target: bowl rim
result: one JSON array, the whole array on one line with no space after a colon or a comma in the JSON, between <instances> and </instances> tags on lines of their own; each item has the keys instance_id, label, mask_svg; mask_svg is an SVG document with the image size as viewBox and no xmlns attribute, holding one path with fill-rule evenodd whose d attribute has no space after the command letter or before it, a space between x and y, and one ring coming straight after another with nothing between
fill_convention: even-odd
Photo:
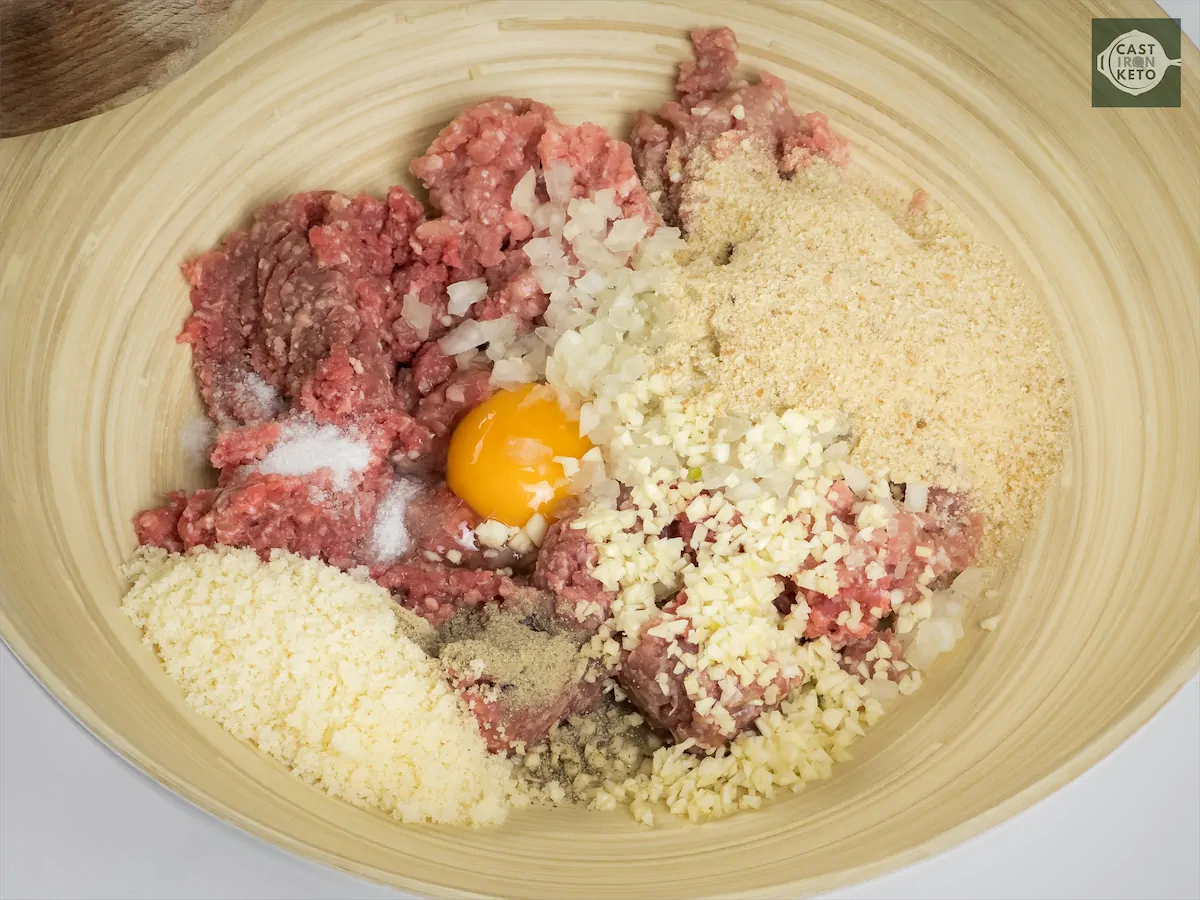
<instances>
[{"instance_id":1,"label":"bowl rim","mask_svg":"<svg viewBox=\"0 0 1200 900\"><path fill-rule=\"evenodd\" d=\"M771 898L801 890L808 894L859 884L904 868L949 850L1018 815L1086 773L1148 723L1187 683L1200 674L1200 640L1134 705L1059 766L1021 790L968 819L910 847L871 862L821 875L781 882L769 887L720 895L731 898ZM486 898L492 896L459 890L408 876L399 876L366 864L347 865L345 859L246 815L190 783L177 778L129 742L65 684L19 634L7 612L7 593L0 583L0 639L42 690L108 752L201 812L289 854L366 881L432 898ZM1154 0L1117 0L1109 14L1170 19L1170 13ZM1193 66L1200 60L1200 46L1181 30L1181 56L1188 56ZM259 7L251 0L252 12Z\"/></svg>"},{"instance_id":2,"label":"bowl rim","mask_svg":"<svg viewBox=\"0 0 1200 900\"><path fill-rule=\"evenodd\" d=\"M780 891L800 889L810 893L858 884L940 854L1016 816L1091 769L1150 721L1200 670L1200 647L1195 647L1141 701L1056 769L996 805L913 847L837 873L780 883L769 889L744 891L725 896L741 898L779 896ZM317 846L251 818L204 791L173 777L168 769L155 763L109 726L55 676L48 665L21 640L6 613L0 610L0 639L48 696L108 751L157 784L187 801L191 806L277 848L332 869L382 885L412 891L428 897L481 897L489 896L458 891L437 884L403 876L395 877L374 867L363 865L346 866L341 859Z\"/></svg>"}]
</instances>

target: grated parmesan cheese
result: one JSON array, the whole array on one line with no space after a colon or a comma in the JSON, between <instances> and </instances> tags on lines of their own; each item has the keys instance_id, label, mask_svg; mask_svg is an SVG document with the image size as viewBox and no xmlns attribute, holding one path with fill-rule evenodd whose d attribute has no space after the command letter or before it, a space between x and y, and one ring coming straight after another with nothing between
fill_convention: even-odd
<instances>
[{"instance_id":1,"label":"grated parmesan cheese","mask_svg":"<svg viewBox=\"0 0 1200 900\"><path fill-rule=\"evenodd\" d=\"M182 687L190 706L285 765L293 774L356 806L381 809L397 820L479 826L502 823L511 804L523 805L508 760L488 754L473 717L444 681L441 671L403 631L416 635L430 626L395 605L386 589L313 560L276 550L265 564L252 550L197 548L183 556L144 546L122 570L132 584L121 606L160 657L168 674Z\"/></svg>"}]
</instances>

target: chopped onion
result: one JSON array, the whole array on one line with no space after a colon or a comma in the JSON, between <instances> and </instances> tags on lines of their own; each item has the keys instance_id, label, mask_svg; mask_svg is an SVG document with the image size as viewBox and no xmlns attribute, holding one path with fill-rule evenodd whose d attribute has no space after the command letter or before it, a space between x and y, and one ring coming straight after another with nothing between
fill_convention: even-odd
<instances>
[{"instance_id":1,"label":"chopped onion","mask_svg":"<svg viewBox=\"0 0 1200 900\"><path fill-rule=\"evenodd\" d=\"M718 440L726 442L732 442L736 441L745 435L749 428L750 423L743 419L725 416L716 416L712 423L713 430Z\"/></svg>"},{"instance_id":2,"label":"chopped onion","mask_svg":"<svg viewBox=\"0 0 1200 900\"><path fill-rule=\"evenodd\" d=\"M486 341L500 341L506 343L510 343L514 340L516 331L516 319L512 313L499 318L485 321L479 323L483 334Z\"/></svg>"},{"instance_id":3,"label":"chopped onion","mask_svg":"<svg viewBox=\"0 0 1200 900\"><path fill-rule=\"evenodd\" d=\"M580 407L579 414L579 430L581 435L588 435L600 425L601 421L601 415L593 403L585 403Z\"/></svg>"},{"instance_id":4,"label":"chopped onion","mask_svg":"<svg viewBox=\"0 0 1200 900\"><path fill-rule=\"evenodd\" d=\"M730 474L734 471L733 467L726 464L713 463L704 465L701 473L702 477L701 486L706 490L715 490L723 487Z\"/></svg>"},{"instance_id":5,"label":"chopped onion","mask_svg":"<svg viewBox=\"0 0 1200 900\"><path fill-rule=\"evenodd\" d=\"M741 480L732 487L726 489L726 496L735 503L754 499L760 495L761 491L758 485L750 479L746 478Z\"/></svg>"},{"instance_id":6,"label":"chopped onion","mask_svg":"<svg viewBox=\"0 0 1200 900\"><path fill-rule=\"evenodd\" d=\"M570 285L567 274L561 269L544 266L533 266L533 273L538 282L539 287L544 293L548 294L569 289Z\"/></svg>"},{"instance_id":7,"label":"chopped onion","mask_svg":"<svg viewBox=\"0 0 1200 900\"><path fill-rule=\"evenodd\" d=\"M521 247L534 267L544 267L561 272L566 266L567 262L563 252L561 242L548 237L532 238Z\"/></svg>"},{"instance_id":8,"label":"chopped onion","mask_svg":"<svg viewBox=\"0 0 1200 900\"><path fill-rule=\"evenodd\" d=\"M514 187L511 202L512 209L528 217L532 217L537 206L536 197L536 191L537 179L535 171L531 167Z\"/></svg>"},{"instance_id":9,"label":"chopped onion","mask_svg":"<svg viewBox=\"0 0 1200 900\"><path fill-rule=\"evenodd\" d=\"M585 234L598 238L603 236L607 225L607 220L604 214L593 201L585 198L575 198L570 201L567 211L568 215L568 222L564 230L564 238L570 240L580 235Z\"/></svg>"},{"instance_id":10,"label":"chopped onion","mask_svg":"<svg viewBox=\"0 0 1200 900\"><path fill-rule=\"evenodd\" d=\"M841 462L841 470L847 486L858 496L865 497L870 490L871 482L866 473L861 468L845 462Z\"/></svg>"},{"instance_id":11,"label":"chopped onion","mask_svg":"<svg viewBox=\"0 0 1200 900\"><path fill-rule=\"evenodd\" d=\"M849 453L849 446L846 442L839 441L827 446L824 455L825 459L831 461L837 461L845 459Z\"/></svg>"},{"instance_id":12,"label":"chopped onion","mask_svg":"<svg viewBox=\"0 0 1200 900\"><path fill-rule=\"evenodd\" d=\"M477 349L473 348L453 356L458 370L465 370L479 361L481 355Z\"/></svg>"},{"instance_id":13,"label":"chopped onion","mask_svg":"<svg viewBox=\"0 0 1200 900\"><path fill-rule=\"evenodd\" d=\"M487 282L481 278L449 284L447 290L449 298L448 311L452 316L463 316L472 305L485 297L488 292Z\"/></svg>"},{"instance_id":14,"label":"chopped onion","mask_svg":"<svg viewBox=\"0 0 1200 900\"><path fill-rule=\"evenodd\" d=\"M607 220L619 219L622 213L620 206L615 201L615 190L611 188L607 188L596 192L592 199L596 206L603 214Z\"/></svg>"},{"instance_id":15,"label":"chopped onion","mask_svg":"<svg viewBox=\"0 0 1200 900\"><path fill-rule=\"evenodd\" d=\"M595 294L603 290L607 285L607 281L603 275L597 271L589 269L579 278L575 280L574 288L578 291L588 294Z\"/></svg>"},{"instance_id":16,"label":"chopped onion","mask_svg":"<svg viewBox=\"0 0 1200 900\"><path fill-rule=\"evenodd\" d=\"M758 483L764 489L774 494L782 500L786 500L791 491L794 481L794 471L786 467L773 467L769 475L760 479Z\"/></svg>"},{"instance_id":17,"label":"chopped onion","mask_svg":"<svg viewBox=\"0 0 1200 900\"><path fill-rule=\"evenodd\" d=\"M907 482L905 490L904 507L906 511L914 513L926 513L929 490L928 484L917 482Z\"/></svg>"},{"instance_id":18,"label":"chopped onion","mask_svg":"<svg viewBox=\"0 0 1200 900\"><path fill-rule=\"evenodd\" d=\"M488 341L488 332L484 329L483 324L473 320L463 322L440 339L438 344L443 353L453 356L466 351L480 346Z\"/></svg>"},{"instance_id":19,"label":"chopped onion","mask_svg":"<svg viewBox=\"0 0 1200 900\"><path fill-rule=\"evenodd\" d=\"M572 248L581 264L589 268L599 269L603 273L623 268L623 260L606 247L595 237L588 235L581 235L572 242Z\"/></svg>"},{"instance_id":20,"label":"chopped onion","mask_svg":"<svg viewBox=\"0 0 1200 900\"><path fill-rule=\"evenodd\" d=\"M548 230L550 227L553 208L550 204L542 204L537 207L530 216L531 221L535 230L539 232Z\"/></svg>"},{"instance_id":21,"label":"chopped onion","mask_svg":"<svg viewBox=\"0 0 1200 900\"><path fill-rule=\"evenodd\" d=\"M676 252L684 247L680 229L673 227L660 227L655 230L654 234L640 243L638 247L637 264L639 268L651 266L668 254Z\"/></svg>"},{"instance_id":22,"label":"chopped onion","mask_svg":"<svg viewBox=\"0 0 1200 900\"><path fill-rule=\"evenodd\" d=\"M970 567L958 574L951 585L950 590L959 598L965 601L970 601L979 597L992 580L995 574L995 569L984 567Z\"/></svg>"},{"instance_id":23,"label":"chopped onion","mask_svg":"<svg viewBox=\"0 0 1200 900\"><path fill-rule=\"evenodd\" d=\"M569 164L561 161L555 161L543 172L547 190L551 203L565 206L571 198L575 179L575 172Z\"/></svg>"},{"instance_id":24,"label":"chopped onion","mask_svg":"<svg viewBox=\"0 0 1200 900\"><path fill-rule=\"evenodd\" d=\"M418 338L423 341L428 340L432 323L433 310L419 300L415 293L404 294L401 310L401 318L412 327Z\"/></svg>"},{"instance_id":25,"label":"chopped onion","mask_svg":"<svg viewBox=\"0 0 1200 900\"><path fill-rule=\"evenodd\" d=\"M877 700L881 702L886 702L895 699L899 694L899 686L890 680L878 678L875 678L865 683L871 695Z\"/></svg>"},{"instance_id":26,"label":"chopped onion","mask_svg":"<svg viewBox=\"0 0 1200 900\"><path fill-rule=\"evenodd\" d=\"M609 249L615 252L628 252L634 249L646 234L648 225L640 216L628 219L622 219L613 223L603 244Z\"/></svg>"},{"instance_id":27,"label":"chopped onion","mask_svg":"<svg viewBox=\"0 0 1200 900\"><path fill-rule=\"evenodd\" d=\"M500 389L506 386L520 384L528 384L538 379L538 375L528 363L522 359L504 359L496 361L496 365L492 366L492 375L486 380Z\"/></svg>"}]
</instances>

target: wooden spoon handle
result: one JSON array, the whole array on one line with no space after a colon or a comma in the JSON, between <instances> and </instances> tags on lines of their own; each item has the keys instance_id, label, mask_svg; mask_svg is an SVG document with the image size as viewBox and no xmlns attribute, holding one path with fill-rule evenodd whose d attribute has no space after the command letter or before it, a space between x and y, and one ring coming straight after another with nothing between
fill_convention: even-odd
<instances>
[{"instance_id":1,"label":"wooden spoon handle","mask_svg":"<svg viewBox=\"0 0 1200 900\"><path fill-rule=\"evenodd\" d=\"M259 0L25 0L0 0L0 138L49 129L110 110L169 82L196 63L230 35L262 4Z\"/></svg>"}]
</instances>

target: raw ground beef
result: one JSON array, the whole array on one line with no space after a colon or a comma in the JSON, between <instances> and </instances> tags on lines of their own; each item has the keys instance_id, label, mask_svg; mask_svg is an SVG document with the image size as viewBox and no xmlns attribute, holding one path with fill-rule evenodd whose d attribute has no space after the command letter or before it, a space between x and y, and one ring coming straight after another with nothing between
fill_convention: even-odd
<instances>
[{"instance_id":1,"label":"raw ground beef","mask_svg":"<svg viewBox=\"0 0 1200 900\"><path fill-rule=\"evenodd\" d=\"M389 408L393 401L384 319L393 268L410 260L413 227L424 218L419 203L401 187L392 188L386 202L363 195L353 199L336 192L299 193L257 212L248 231L229 234L217 249L192 259L182 267L191 287L192 312L179 339L191 345L198 382L212 418L221 426L262 421L264 410L246 384L261 383L323 421L339 421L358 412Z\"/></svg>"},{"instance_id":2,"label":"raw ground beef","mask_svg":"<svg viewBox=\"0 0 1200 900\"><path fill-rule=\"evenodd\" d=\"M434 648L477 720L490 749L500 752L543 741L553 726L568 716L590 712L597 706L603 693L604 678L579 655L582 637L566 629L555 618L552 594L529 585L523 578L499 577L497 597L475 607L458 606L437 633Z\"/></svg>"},{"instance_id":3,"label":"raw ground beef","mask_svg":"<svg viewBox=\"0 0 1200 900\"><path fill-rule=\"evenodd\" d=\"M435 218L403 187L392 187L384 200L325 191L300 193L257 211L250 225L184 265L193 309L178 340L190 345L202 399L220 432L210 460L219 470L217 487L167 494L165 505L139 513L134 522L139 541L177 551L197 545L251 547L264 557L279 547L347 569L361 565L402 604L450 636L465 617L505 616L535 644L576 651L606 620L616 596L589 573L599 554L571 511L550 527L535 558L484 550L473 541L479 518L441 479L450 435L462 417L492 394L490 362L458 363L436 341L465 320L510 317L518 335L539 325L548 302L522 245L550 231L511 208L513 189L531 168L537 173L535 199L548 201L547 174L571 170L570 180L551 179L557 192L578 198L609 189L625 216L641 216L650 227L687 217L681 178L690 156L702 145L717 155L746 139L765 142L786 175L818 153L844 164L847 148L820 114L793 114L783 82L766 73L755 82L733 79L738 45L728 28L693 31L696 60L680 65L677 100L638 117L631 146L593 125L566 125L538 102L501 96L462 111L410 167L427 189ZM781 579L780 612L802 597L811 609L806 640L826 636L857 667L879 639L893 641L884 624L897 590L910 600L925 562L941 577L964 569L978 547L979 523L958 497L931 489L925 514L902 513L897 528L863 537L852 527L854 495L838 484L829 498L851 535L852 550L839 564L839 593L831 598ZM747 688L716 683L707 673L681 669L672 649L694 652L686 631L670 640L645 634L613 674L653 726L704 751L717 749L803 682L803 673ZM460 658L451 673L494 751L538 743L563 718L595 709L605 680L558 672L532 699L502 665L463 666ZM297 424L336 432L367 447L367 460L347 474L333 460L298 472L269 465ZM391 560L375 547L376 509L401 478L421 479L403 511L404 550ZM447 286L483 278L488 293L461 315L449 314ZM683 686L690 675L723 704L732 726L699 709ZM429 308L430 322L419 331L401 312L415 301ZM682 593L658 612L646 629L676 617ZM461 638L438 637L447 660L465 653ZM879 558L886 574L872 583L863 571L866 560ZM681 516L672 531L689 542L697 525ZM915 565L917 547L929 548L929 558ZM661 192L656 207L646 189ZM486 628L468 640L488 640Z\"/></svg>"},{"instance_id":4,"label":"raw ground beef","mask_svg":"<svg viewBox=\"0 0 1200 900\"><path fill-rule=\"evenodd\" d=\"M844 654L843 667L861 676L860 666L881 639L889 645L894 659L904 655L891 630L884 623L900 595L906 603L918 599L918 578L928 565L935 579L955 574L969 566L978 549L982 528L981 516L972 512L963 496L931 488L925 514L900 511L893 527L876 529L865 540L854 526L857 498L844 482L835 482L828 496L833 515L841 520L849 536L850 551L836 563L839 590L833 597L797 586L794 580L781 579L781 593L774 603L781 614L787 614L800 596L810 608L805 640L826 639ZM791 690L804 682L803 674L788 680L777 674L769 685L730 685L734 690L725 692L725 708L733 719L733 728L723 727L711 712L701 713L685 688L686 679L695 676L710 697L723 697L723 689L709 675L682 664L679 654L696 652L697 647L687 640L688 630L671 639L648 633L659 625L679 618L675 611L686 601L681 591L644 625L638 645L624 653L616 676L631 701L655 727L670 733L677 743L692 737L698 750L712 750L723 745L765 711L777 708ZM681 515L672 525L669 533L690 542L698 524ZM871 582L865 568L872 561L881 563L883 575ZM899 678L900 672L889 667L888 678ZM918 548L926 548L929 556L918 556ZM851 617L856 604L860 617Z\"/></svg>"},{"instance_id":5,"label":"raw ground beef","mask_svg":"<svg viewBox=\"0 0 1200 900\"><path fill-rule=\"evenodd\" d=\"M823 113L795 114L789 104L785 82L766 72L755 82L733 79L738 47L733 31L723 28L693 30L691 34L696 60L682 63L676 85L679 100L665 102L656 114L639 111L630 141L644 187L652 193L659 192L659 208L668 223L686 225L687 211L681 208L686 164L697 147L706 146L718 155L730 151L746 139L763 143L777 159L781 174L793 172L816 153L842 166L848 162L847 142L832 130Z\"/></svg>"},{"instance_id":6,"label":"raw ground beef","mask_svg":"<svg viewBox=\"0 0 1200 900\"><path fill-rule=\"evenodd\" d=\"M492 394L489 361L461 369L436 341L466 318L485 320L511 315L518 333L534 328L548 303L522 247L535 233L534 223L511 208L513 186L532 168L538 174L537 198L549 199L543 169L566 164L575 174L563 188L576 197L609 188L626 215L640 215L653 227L659 220L637 176L630 147L594 125L563 125L550 109L534 101L500 97L465 109L410 166L429 192L436 219L404 187L392 187L384 199L322 191L296 194L256 212L247 230L229 233L216 248L184 263L193 309L178 340L189 345L202 398L220 433L210 459L219 471L216 488L167 494L165 505L139 513L133 521L139 542L179 551L196 545L250 547L265 557L279 547L347 569L363 564L403 605L439 626L459 612L492 605L579 640L595 632L613 599L585 571L595 554L584 533L553 526L531 582L534 559L476 547L472 533L480 518L448 490L441 477L450 435L461 417ZM476 699L484 729L504 723L508 734L535 740L563 716L592 707L600 688L571 683L535 708L512 709ZM268 465L296 424L339 429L336 434L369 447L369 460L349 474L335 471L337 459L297 466L293 453L282 469ZM390 533L407 548L399 558L380 563L374 538L376 508L401 477L424 480ZM484 278L488 294L462 315L449 315L447 285ZM419 333L402 314L407 297L430 308L429 329Z\"/></svg>"},{"instance_id":7,"label":"raw ground beef","mask_svg":"<svg viewBox=\"0 0 1200 900\"><path fill-rule=\"evenodd\" d=\"M698 750L714 750L726 743L766 711L779 707L791 689L803 683L804 673L786 679L779 672L766 686L756 682L748 686L742 685L734 678L730 680L731 690L726 690L706 672L683 666L678 654L697 652L696 645L687 640L688 630L670 640L647 633L659 625L680 618L671 612L685 601L682 592L644 626L641 640L634 649L624 654L617 678L630 699L652 725L670 733L676 742L693 739ZM685 681L694 676L706 695L714 699L724 699L724 706L734 722L723 725L711 712L701 712L686 690Z\"/></svg>"},{"instance_id":8,"label":"raw ground beef","mask_svg":"<svg viewBox=\"0 0 1200 900\"><path fill-rule=\"evenodd\" d=\"M563 685L560 691L551 700L535 706L522 707L504 701L503 684L488 681L486 670L479 681L468 678L456 681L469 708L479 723L481 732L490 750L494 752L508 752L517 745L532 746L544 740L554 726L569 716L591 712L599 705L603 694L603 681L589 683L583 680ZM485 689L489 686L498 686L501 690L496 697Z\"/></svg>"},{"instance_id":9,"label":"raw ground beef","mask_svg":"<svg viewBox=\"0 0 1200 900\"><path fill-rule=\"evenodd\" d=\"M853 507L856 499L844 482L836 482L829 495L836 517L840 518L849 536L849 552L836 563L839 591L832 598L818 591L790 586L791 596L802 595L810 609L805 637L814 640L826 635L836 650L850 642L869 640L878 633L880 621L889 615L897 602L896 590L904 603L918 599L918 579L927 566L933 572L932 579L960 572L968 566L978 550L982 532L982 518L969 510L963 497L940 489L930 489L926 513L898 512L894 528L874 529L866 540L854 525ZM883 575L874 581L870 580L866 566L874 561L882 565ZM845 612L849 618L839 624L838 617ZM860 616L853 616L855 603Z\"/></svg>"},{"instance_id":10,"label":"raw ground beef","mask_svg":"<svg viewBox=\"0 0 1200 900\"><path fill-rule=\"evenodd\" d=\"M202 398L222 434L211 461L221 470L219 494L203 493L193 506L205 507L204 515L183 515L187 502L172 494L166 506L137 516L138 540L174 549L223 537L264 550L277 545L350 564L371 561L363 542L377 493L369 480L358 481L323 514L297 484L281 478L251 480L239 471L269 450L279 431L274 424L303 412L318 422L386 438L384 454L402 474L437 475L443 468L449 436L462 415L491 395L489 362L461 371L435 341L465 318L512 315L519 330L531 329L547 304L521 247L534 233L533 223L510 208L513 186L527 171L563 161L576 168L574 196L611 187L623 208L656 220L636 174L629 146L593 125L565 126L543 104L501 96L465 110L439 134L411 169L425 184L439 217L428 220L420 203L402 187L392 187L385 200L326 191L297 194L257 211L248 230L229 233L217 248L184 264L193 307L179 340L190 345ZM462 316L448 315L446 286L455 281L485 277L489 294ZM276 522L268 537L249 538L221 516L227 508ZM432 308L429 335L418 335L401 314L406 295ZM543 178L536 189L543 200L548 197ZM181 522L188 524L188 539L179 534Z\"/></svg>"},{"instance_id":11,"label":"raw ground beef","mask_svg":"<svg viewBox=\"0 0 1200 900\"><path fill-rule=\"evenodd\" d=\"M598 551L584 530L572 527L577 515L568 514L552 525L546 535L538 556L532 580L535 586L549 591L553 595L555 616L566 627L582 635L592 636L608 617L615 596L588 572L598 562Z\"/></svg>"}]
</instances>

